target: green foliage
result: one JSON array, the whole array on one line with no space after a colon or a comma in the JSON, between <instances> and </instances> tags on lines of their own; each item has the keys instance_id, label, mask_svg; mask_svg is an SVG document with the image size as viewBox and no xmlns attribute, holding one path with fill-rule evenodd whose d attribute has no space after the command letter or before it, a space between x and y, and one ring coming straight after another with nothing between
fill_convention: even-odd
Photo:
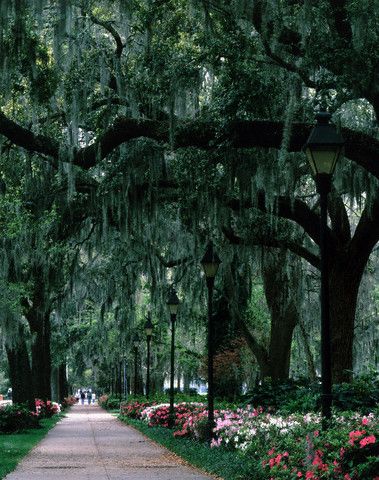
<instances>
[{"instance_id":1,"label":"green foliage","mask_svg":"<svg viewBox=\"0 0 379 480\"><path fill-rule=\"evenodd\" d=\"M342 383L333 387L333 402L335 407L344 410L356 410L363 411L368 413L371 409L379 404L379 378L377 374L372 375L363 375L354 380L352 383Z\"/></svg>"},{"instance_id":2,"label":"green foliage","mask_svg":"<svg viewBox=\"0 0 379 480\"><path fill-rule=\"evenodd\" d=\"M297 412L306 413L310 411L316 411L320 409L320 402L321 384L311 384L305 380L299 381L291 381L277 383L265 382L261 385L257 386L245 396L244 403L254 405L288 414ZM333 404L335 408L340 411L352 410L367 413L378 404L379 398L379 387L377 375L365 375L355 379L352 383L337 384L333 386Z\"/></svg>"},{"instance_id":3,"label":"green foliage","mask_svg":"<svg viewBox=\"0 0 379 480\"><path fill-rule=\"evenodd\" d=\"M39 427L39 419L37 415L29 410L26 406L22 405L15 404L13 405L7 405L0 407L0 433L10 433L23 431L27 429Z\"/></svg>"},{"instance_id":4,"label":"green foliage","mask_svg":"<svg viewBox=\"0 0 379 480\"><path fill-rule=\"evenodd\" d=\"M286 382L275 383L271 382L265 382L261 385L256 386L252 391L247 393L244 400L244 404L250 404L256 407L262 407L266 409L274 411L279 410L288 413L314 411L317 407L318 391L319 387L310 385L305 381L294 381L290 380Z\"/></svg>"},{"instance_id":5,"label":"green foliage","mask_svg":"<svg viewBox=\"0 0 379 480\"><path fill-rule=\"evenodd\" d=\"M112 395L102 395L104 396L99 397L99 403L101 407L107 410L119 410L120 408L120 404L125 400L121 397Z\"/></svg>"}]
</instances>

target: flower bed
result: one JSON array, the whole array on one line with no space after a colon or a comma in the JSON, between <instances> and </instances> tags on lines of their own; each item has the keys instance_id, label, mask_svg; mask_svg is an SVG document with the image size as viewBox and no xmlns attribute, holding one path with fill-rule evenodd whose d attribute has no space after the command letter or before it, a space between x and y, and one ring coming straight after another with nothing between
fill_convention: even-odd
<instances>
[{"instance_id":1,"label":"flower bed","mask_svg":"<svg viewBox=\"0 0 379 480\"><path fill-rule=\"evenodd\" d=\"M319 480L323 479L360 480L379 480L379 440L378 436L379 426L378 418L373 415L366 417L353 416L334 417L334 423L326 432L315 429L310 432L303 431L303 436L288 435L280 441L276 441L274 446L267 452L261 464L270 479L306 479Z\"/></svg>"},{"instance_id":2,"label":"flower bed","mask_svg":"<svg viewBox=\"0 0 379 480\"><path fill-rule=\"evenodd\" d=\"M261 462L262 478L269 480L293 480L297 479L314 480L379 480L379 418L374 413L364 416L352 412L334 417L330 428L322 432L320 415L315 413L282 416L264 412L261 408L248 407L231 410L215 410L215 437L211 444L211 448L221 448L237 451L248 459ZM180 403L175 406L175 423L173 435L177 437L187 437L199 440L204 440L208 413L203 403ZM122 414L134 418L140 419L152 427L159 426L168 428L169 404L147 405L140 402L133 402L122 405Z\"/></svg>"}]
</instances>

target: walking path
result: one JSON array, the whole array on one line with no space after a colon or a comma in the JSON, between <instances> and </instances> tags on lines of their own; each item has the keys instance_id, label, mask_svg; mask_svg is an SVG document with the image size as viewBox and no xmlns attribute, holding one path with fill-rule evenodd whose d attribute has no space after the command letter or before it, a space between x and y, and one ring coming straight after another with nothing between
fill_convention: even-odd
<instances>
[{"instance_id":1,"label":"walking path","mask_svg":"<svg viewBox=\"0 0 379 480\"><path fill-rule=\"evenodd\" d=\"M5 477L5 480L130 480L200 480L209 480L210 477L189 466L167 450L157 445L132 428L119 421L113 416L96 405L87 406L75 405L70 411L24 459L18 466L16 470Z\"/></svg>"}]
</instances>

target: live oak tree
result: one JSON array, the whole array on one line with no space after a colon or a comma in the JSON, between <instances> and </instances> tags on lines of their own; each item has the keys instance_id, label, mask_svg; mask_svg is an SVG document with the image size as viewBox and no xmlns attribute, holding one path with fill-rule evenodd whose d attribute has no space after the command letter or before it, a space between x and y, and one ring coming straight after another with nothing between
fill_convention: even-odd
<instances>
[{"instance_id":1,"label":"live oak tree","mask_svg":"<svg viewBox=\"0 0 379 480\"><path fill-rule=\"evenodd\" d=\"M315 105L328 106L344 126L346 160L340 167L329 203L330 277L334 381L349 379L352 366L355 309L360 282L371 251L379 239L379 202L377 191L379 143L372 123L378 110L376 49L369 47L375 44L377 6L368 21L366 2L269 2L153 1L119 2L17 1L2 6L0 57L2 61L0 130L3 139L1 160L15 165L34 188L32 198L46 197L46 182L54 188L46 209L57 214L52 232L48 232L49 246L39 244L35 251L41 264L32 276L39 299L31 294L24 311L36 307L39 315L37 322L29 311L30 325L36 332L45 322L40 315L49 313L65 282L75 281L72 270L59 282L45 281L54 265L48 252L55 244L73 239L83 257L94 247L100 252L122 243L127 247L125 268L119 269L130 297L135 291L137 270L151 278L152 300L162 311L167 268L177 265L173 278L194 300L203 301L200 285L191 286L195 263L207 239L214 236L225 258L223 269L227 272L235 253L241 262L249 263L257 245L288 249L318 269L319 215L317 202L303 155L299 152L308 135ZM114 280L105 282L103 304L122 298L122 287L114 288ZM362 212L355 229L350 224L346 207L352 201ZM239 304L245 309L247 302L238 303L238 294L228 306L230 320L237 320L233 313ZM11 169L3 177L3 190L12 192ZM43 207L35 217L40 222L44 217ZM37 183L36 171L47 181ZM366 21L373 22L370 29L362 28ZM222 288L228 293L227 277ZM17 186L21 192L27 183Z\"/></svg>"}]
</instances>

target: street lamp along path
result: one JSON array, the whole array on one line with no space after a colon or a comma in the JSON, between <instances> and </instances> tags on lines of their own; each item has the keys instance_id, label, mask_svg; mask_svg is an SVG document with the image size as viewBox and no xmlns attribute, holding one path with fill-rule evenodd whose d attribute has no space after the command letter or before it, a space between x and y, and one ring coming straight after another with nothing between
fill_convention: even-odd
<instances>
[{"instance_id":1,"label":"street lamp along path","mask_svg":"<svg viewBox=\"0 0 379 480\"><path fill-rule=\"evenodd\" d=\"M174 397L174 368L175 346L175 327L176 319L179 303L180 303L176 293L173 287L171 287L167 302L168 307L170 312L171 328L171 341L170 364L170 398L169 421L169 428L173 428L175 424Z\"/></svg>"},{"instance_id":2,"label":"street lamp along path","mask_svg":"<svg viewBox=\"0 0 379 480\"><path fill-rule=\"evenodd\" d=\"M214 281L221 261L214 249L213 243L209 242L207 246L206 251L201 261L202 266L205 274L208 292L208 330L207 335L208 357L208 414L207 437L208 441L211 441L213 437L214 423L214 374L213 370L214 348L213 342L214 336L213 303L212 305Z\"/></svg>"},{"instance_id":3,"label":"street lamp along path","mask_svg":"<svg viewBox=\"0 0 379 480\"><path fill-rule=\"evenodd\" d=\"M147 344L147 366L146 387L146 397L147 401L149 399L150 389L150 347L152 335L153 327L153 325L151 321L151 315L149 311L144 327L146 336Z\"/></svg>"},{"instance_id":4,"label":"street lamp along path","mask_svg":"<svg viewBox=\"0 0 379 480\"><path fill-rule=\"evenodd\" d=\"M329 290L329 254L327 232L327 211L328 195L331 190L331 180L337 162L343 151L344 141L334 125L330 123L331 115L326 112L317 112L316 117L317 123L312 130L304 148L314 176L317 190L320 196L320 253L321 275L320 303L321 309L321 372L322 386L321 403L323 428L327 429L331 418L332 396L332 361L330 323L334 319L330 319Z\"/></svg>"}]
</instances>

